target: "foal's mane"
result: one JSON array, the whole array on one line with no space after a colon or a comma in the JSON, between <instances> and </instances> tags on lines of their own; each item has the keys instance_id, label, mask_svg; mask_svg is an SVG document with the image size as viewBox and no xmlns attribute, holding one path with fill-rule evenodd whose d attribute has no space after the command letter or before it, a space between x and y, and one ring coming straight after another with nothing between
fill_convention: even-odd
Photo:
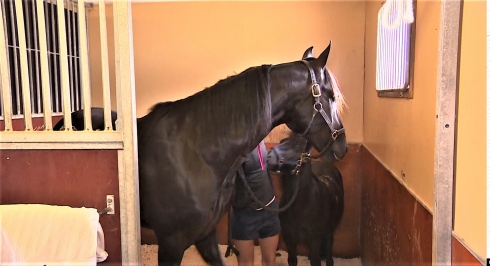
<instances>
[{"instance_id":1,"label":"foal's mane","mask_svg":"<svg viewBox=\"0 0 490 266\"><path fill-rule=\"evenodd\" d=\"M179 112L187 112L191 109L195 110L193 122L200 124L216 134L228 133L232 130L241 131L247 131L247 129L258 129L262 133L267 134L271 127L271 103L269 87L269 73L270 65L263 65L249 68L238 74L226 78L219 81L214 85L206 88L186 98L178 100L174 102L166 102L158 103L150 109L150 113L158 113L158 116L163 116L173 109Z\"/></svg>"}]
</instances>

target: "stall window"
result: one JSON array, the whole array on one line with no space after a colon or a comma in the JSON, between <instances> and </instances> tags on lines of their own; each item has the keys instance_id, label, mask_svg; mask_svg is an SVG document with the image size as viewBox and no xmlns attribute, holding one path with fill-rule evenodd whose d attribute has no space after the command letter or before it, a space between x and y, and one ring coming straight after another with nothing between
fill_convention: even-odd
<instances>
[{"instance_id":1,"label":"stall window","mask_svg":"<svg viewBox=\"0 0 490 266\"><path fill-rule=\"evenodd\" d=\"M379 97L413 98L413 63L414 33L415 29L414 20L414 9L415 3L410 0L387 0L382 6L378 14L377 56L376 65L376 89Z\"/></svg>"}]
</instances>

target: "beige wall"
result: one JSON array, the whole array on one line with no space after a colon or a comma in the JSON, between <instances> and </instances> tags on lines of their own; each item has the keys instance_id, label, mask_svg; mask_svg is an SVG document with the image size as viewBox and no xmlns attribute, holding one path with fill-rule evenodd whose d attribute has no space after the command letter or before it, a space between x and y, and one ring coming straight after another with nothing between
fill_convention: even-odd
<instances>
[{"instance_id":1,"label":"beige wall","mask_svg":"<svg viewBox=\"0 0 490 266\"><path fill-rule=\"evenodd\" d=\"M368 1L366 7L365 77L364 98L364 124L363 131L364 145L372 153L425 205L432 211L433 207L434 175L435 112L438 47L440 5L438 1L417 1L414 76L414 94L412 99L379 98L375 89L376 67L377 16L382 1Z\"/></svg>"},{"instance_id":2,"label":"beige wall","mask_svg":"<svg viewBox=\"0 0 490 266\"><path fill-rule=\"evenodd\" d=\"M143 116L152 105L161 101L177 100L186 97L214 84L221 79L242 71L251 66L270 64L299 60L307 47L314 46L314 51L317 56L332 40L332 48L327 65L336 75L350 107L343 116L343 120L349 142L362 142L362 94L364 67L363 63L364 51L364 2L342 1L311 2L299 1L277 2L223 2L183 2L133 3L134 54L137 116ZM97 47L99 40L98 31L90 29L92 63L99 64ZM98 26L96 7L89 14L91 25ZM100 84L100 78L96 72L92 76L92 86L95 91ZM95 105L100 105L100 95L96 93ZM96 71L98 66L92 67Z\"/></svg>"},{"instance_id":3,"label":"beige wall","mask_svg":"<svg viewBox=\"0 0 490 266\"><path fill-rule=\"evenodd\" d=\"M465 0L463 4L461 43L458 120L456 152L455 218L454 232L474 251L482 258L486 258L486 234L484 234L486 227L486 206L485 202L486 188L486 118L486 81L485 77L486 71L486 38L486 8L485 1L471 1Z\"/></svg>"}]
</instances>

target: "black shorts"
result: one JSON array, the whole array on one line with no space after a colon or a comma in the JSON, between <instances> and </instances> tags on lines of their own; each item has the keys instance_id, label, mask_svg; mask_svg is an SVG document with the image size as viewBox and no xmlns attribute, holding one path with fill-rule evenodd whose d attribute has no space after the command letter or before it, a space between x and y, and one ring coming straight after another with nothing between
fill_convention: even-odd
<instances>
[{"instance_id":1,"label":"black shorts","mask_svg":"<svg viewBox=\"0 0 490 266\"><path fill-rule=\"evenodd\" d=\"M279 219L278 212L271 211L262 209L263 210L251 210L248 209L244 210L233 210L231 219L232 239L239 240L251 240L259 238L267 238L279 234L281 228ZM277 209L278 205L275 201L268 206Z\"/></svg>"}]
</instances>

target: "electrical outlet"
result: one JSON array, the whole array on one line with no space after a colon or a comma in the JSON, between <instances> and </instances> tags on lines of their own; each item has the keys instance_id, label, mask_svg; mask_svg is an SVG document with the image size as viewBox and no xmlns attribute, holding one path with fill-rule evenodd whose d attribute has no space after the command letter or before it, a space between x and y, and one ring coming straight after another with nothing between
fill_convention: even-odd
<instances>
[{"instance_id":1,"label":"electrical outlet","mask_svg":"<svg viewBox=\"0 0 490 266\"><path fill-rule=\"evenodd\" d=\"M114 195L106 195L106 198L107 208L109 208L109 212L108 210L107 214L115 214L115 208Z\"/></svg>"}]
</instances>

